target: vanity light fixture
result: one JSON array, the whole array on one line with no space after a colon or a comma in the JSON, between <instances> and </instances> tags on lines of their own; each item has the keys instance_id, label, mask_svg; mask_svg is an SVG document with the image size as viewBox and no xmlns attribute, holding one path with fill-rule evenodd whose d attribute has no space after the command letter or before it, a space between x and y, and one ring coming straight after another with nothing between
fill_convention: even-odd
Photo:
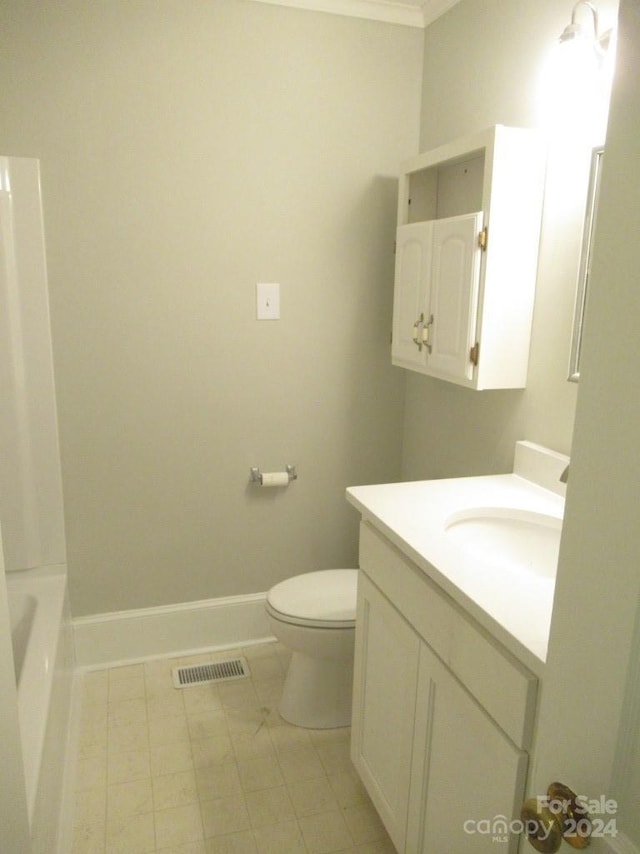
<instances>
[{"instance_id":1,"label":"vanity light fixture","mask_svg":"<svg viewBox=\"0 0 640 854\"><path fill-rule=\"evenodd\" d=\"M540 85L541 123L554 137L585 144L587 148L600 144L605 135L615 57L615 31L611 29L602 32L599 13L594 3L584 0L574 1L570 20L553 46L549 45L548 57L542 69Z\"/></svg>"},{"instance_id":2,"label":"vanity light fixture","mask_svg":"<svg viewBox=\"0 0 640 854\"><path fill-rule=\"evenodd\" d=\"M598 57L604 57L611 38L611 29L602 34L599 33L599 21L597 7L587 0L578 0L572 11L570 23L566 26L559 39L561 45L576 43L576 40L584 40L583 44L591 42L594 51ZM589 31L589 27L577 21L579 7L585 7L591 14L591 20L593 28L593 35Z\"/></svg>"}]
</instances>

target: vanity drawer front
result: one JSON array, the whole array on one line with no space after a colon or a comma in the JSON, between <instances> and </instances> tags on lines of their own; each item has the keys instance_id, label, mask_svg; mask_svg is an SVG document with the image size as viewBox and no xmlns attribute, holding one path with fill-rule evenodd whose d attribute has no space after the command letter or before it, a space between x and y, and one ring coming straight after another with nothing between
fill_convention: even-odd
<instances>
[{"instance_id":1,"label":"vanity drawer front","mask_svg":"<svg viewBox=\"0 0 640 854\"><path fill-rule=\"evenodd\" d=\"M518 747L528 749L532 740L537 682L536 677L468 615L429 578L382 535L366 522L362 522L360 530L360 566L381 591L450 669Z\"/></svg>"}]
</instances>

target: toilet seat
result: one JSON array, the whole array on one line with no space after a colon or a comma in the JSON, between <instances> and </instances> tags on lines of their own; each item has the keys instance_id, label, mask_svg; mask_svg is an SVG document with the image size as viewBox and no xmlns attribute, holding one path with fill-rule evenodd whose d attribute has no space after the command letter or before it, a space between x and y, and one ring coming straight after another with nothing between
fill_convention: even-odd
<instances>
[{"instance_id":1,"label":"toilet seat","mask_svg":"<svg viewBox=\"0 0 640 854\"><path fill-rule=\"evenodd\" d=\"M358 571L354 569L331 569L302 574L288 579L275 585L267 594L266 610L275 619L296 625L320 628L339 628L350 629L354 627L356 612L357 578Z\"/></svg>"}]
</instances>

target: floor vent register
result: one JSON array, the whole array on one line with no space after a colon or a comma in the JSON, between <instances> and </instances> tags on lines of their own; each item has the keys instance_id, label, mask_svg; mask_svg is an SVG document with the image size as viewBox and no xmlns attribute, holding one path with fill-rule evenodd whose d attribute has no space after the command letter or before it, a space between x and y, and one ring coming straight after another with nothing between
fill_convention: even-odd
<instances>
[{"instance_id":1,"label":"floor vent register","mask_svg":"<svg viewBox=\"0 0 640 854\"><path fill-rule=\"evenodd\" d=\"M173 668L172 673L174 687L183 688L216 682L240 679L249 677L250 673L245 657L227 660Z\"/></svg>"}]
</instances>

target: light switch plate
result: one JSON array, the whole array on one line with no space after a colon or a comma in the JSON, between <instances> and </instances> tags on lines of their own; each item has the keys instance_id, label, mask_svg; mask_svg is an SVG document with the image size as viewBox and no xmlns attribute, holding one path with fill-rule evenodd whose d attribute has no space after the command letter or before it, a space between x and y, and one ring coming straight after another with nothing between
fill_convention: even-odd
<instances>
[{"instance_id":1,"label":"light switch plate","mask_svg":"<svg viewBox=\"0 0 640 854\"><path fill-rule=\"evenodd\" d=\"M256 290L257 320L275 320L280 319L280 287L279 283L257 283Z\"/></svg>"}]
</instances>

